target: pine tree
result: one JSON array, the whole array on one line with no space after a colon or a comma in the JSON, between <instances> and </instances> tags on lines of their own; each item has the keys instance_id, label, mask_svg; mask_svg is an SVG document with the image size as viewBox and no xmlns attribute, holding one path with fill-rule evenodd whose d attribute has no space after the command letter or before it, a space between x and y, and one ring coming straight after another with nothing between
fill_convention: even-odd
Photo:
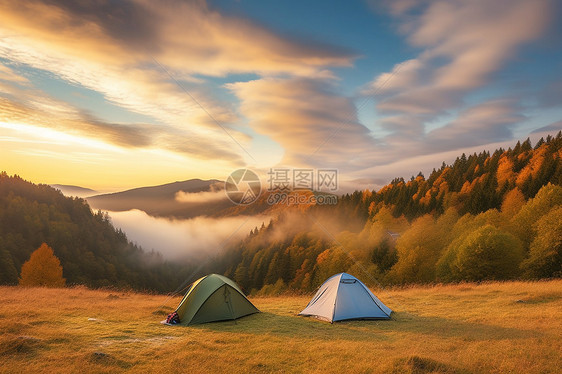
<instances>
[{"instance_id":1,"label":"pine tree","mask_svg":"<svg viewBox=\"0 0 562 374\"><path fill-rule=\"evenodd\" d=\"M13 261L12 257L8 251L0 248L0 284L17 284L18 278L18 274Z\"/></svg>"},{"instance_id":2,"label":"pine tree","mask_svg":"<svg viewBox=\"0 0 562 374\"><path fill-rule=\"evenodd\" d=\"M66 279L62 277L63 270L59 260L54 254L53 250L44 242L37 250L32 253L29 260L22 265L21 276L18 283L22 286L35 287L33 286L56 287L64 287L65 285Z\"/></svg>"}]
</instances>

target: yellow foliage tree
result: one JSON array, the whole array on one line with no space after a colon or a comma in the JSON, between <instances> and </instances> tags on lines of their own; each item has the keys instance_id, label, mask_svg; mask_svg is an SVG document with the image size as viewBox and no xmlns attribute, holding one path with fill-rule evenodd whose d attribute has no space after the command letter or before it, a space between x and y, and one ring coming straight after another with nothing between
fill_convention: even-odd
<instances>
[{"instance_id":1,"label":"yellow foliage tree","mask_svg":"<svg viewBox=\"0 0 562 374\"><path fill-rule=\"evenodd\" d=\"M454 241L449 247L437 264L438 279L448 281L466 280L471 281L508 279L516 276L519 272L519 265L523 258L523 249L520 242L516 237L489 224L481 227L465 236Z\"/></svg>"},{"instance_id":2,"label":"yellow foliage tree","mask_svg":"<svg viewBox=\"0 0 562 374\"><path fill-rule=\"evenodd\" d=\"M533 226L537 234L530 246L529 258L524 261L522 267L528 277L533 278L562 277L562 206L553 209L536 222Z\"/></svg>"},{"instance_id":3,"label":"yellow foliage tree","mask_svg":"<svg viewBox=\"0 0 562 374\"><path fill-rule=\"evenodd\" d=\"M520 171L518 176L516 180L516 185L521 186L527 180L529 176L536 177L541 167L545 160L545 155L547 151L548 146L543 146L534 152L532 157L528 164Z\"/></svg>"},{"instance_id":4,"label":"yellow foliage tree","mask_svg":"<svg viewBox=\"0 0 562 374\"><path fill-rule=\"evenodd\" d=\"M59 260L54 254L53 250L44 242L39 248L32 253L29 260L23 264L19 281L20 286L32 287L64 287L66 280L62 275L63 270Z\"/></svg>"},{"instance_id":5,"label":"yellow foliage tree","mask_svg":"<svg viewBox=\"0 0 562 374\"><path fill-rule=\"evenodd\" d=\"M398 261L392 268L390 272L390 279L399 283L418 282L430 282L434 280L435 272L435 264L439 258L442 247L440 234L436 228L436 224L434 218L430 215L425 215L415 220L410 228L402 234L396 242L396 249L398 253Z\"/></svg>"},{"instance_id":6,"label":"yellow foliage tree","mask_svg":"<svg viewBox=\"0 0 562 374\"><path fill-rule=\"evenodd\" d=\"M507 156L505 152L501 157L498 164L497 175L498 186L498 190L501 189L505 182L513 182L516 178L516 174L513 171L514 164Z\"/></svg>"},{"instance_id":7,"label":"yellow foliage tree","mask_svg":"<svg viewBox=\"0 0 562 374\"><path fill-rule=\"evenodd\" d=\"M534 198L528 200L524 206L520 210L510 221L510 231L516 235L524 244L526 251L530 244L538 233L533 228L533 224L537 222L541 217L548 213L551 209L562 205L562 187L549 183L540 189Z\"/></svg>"},{"instance_id":8,"label":"yellow foliage tree","mask_svg":"<svg viewBox=\"0 0 562 374\"><path fill-rule=\"evenodd\" d=\"M506 216L510 218L517 214L520 210L526 203L525 198L521 191L516 187L506 194L502 203L501 210Z\"/></svg>"}]
</instances>

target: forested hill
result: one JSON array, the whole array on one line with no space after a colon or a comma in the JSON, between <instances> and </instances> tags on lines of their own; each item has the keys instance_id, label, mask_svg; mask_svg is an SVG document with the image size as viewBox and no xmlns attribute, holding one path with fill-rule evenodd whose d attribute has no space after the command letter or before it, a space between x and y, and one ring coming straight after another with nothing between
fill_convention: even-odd
<instances>
[{"instance_id":1,"label":"forested hill","mask_svg":"<svg viewBox=\"0 0 562 374\"><path fill-rule=\"evenodd\" d=\"M407 181L399 177L378 191L360 191L343 196L336 206L318 206L307 211L305 216L285 218L253 231L247 239L233 248L223 263L223 271L248 289L276 292L286 288L311 291L330 275L343 271L351 272L371 283L389 284L493 279L561 277L562 227L562 132L553 137L549 136L533 146L529 140L519 142L512 148L458 157L452 165L444 164L425 178L421 173Z\"/></svg>"},{"instance_id":2,"label":"forested hill","mask_svg":"<svg viewBox=\"0 0 562 374\"><path fill-rule=\"evenodd\" d=\"M112 226L107 215L100 213L93 213L88 205L83 199L65 197L58 191L47 185L35 185L16 176L10 177L4 171L0 176L0 284L16 284L22 264L29 259L31 253L44 242L52 247L63 268L63 275L69 284L82 284L94 287L107 286L166 291L174 289L183 281L186 275L181 266L167 263L155 252L148 253L128 241L126 235Z\"/></svg>"},{"instance_id":3,"label":"forested hill","mask_svg":"<svg viewBox=\"0 0 562 374\"><path fill-rule=\"evenodd\" d=\"M427 179L421 173L407 181L402 178L396 178L389 184L378 191L359 191L343 196L336 209L366 218L376 212L382 206L390 207L395 217L402 215L410 219L429 213L442 213L449 207L454 206L460 214L469 213L476 214L494 208L499 210L506 194L516 188L522 193L525 199L535 196L539 189L548 183L562 185L562 131L554 137L548 136L546 140L541 138L533 148L530 139L517 143L514 148L496 150L493 154L483 152L467 156L463 153L450 165L443 163L440 168L434 169Z\"/></svg>"}]
</instances>

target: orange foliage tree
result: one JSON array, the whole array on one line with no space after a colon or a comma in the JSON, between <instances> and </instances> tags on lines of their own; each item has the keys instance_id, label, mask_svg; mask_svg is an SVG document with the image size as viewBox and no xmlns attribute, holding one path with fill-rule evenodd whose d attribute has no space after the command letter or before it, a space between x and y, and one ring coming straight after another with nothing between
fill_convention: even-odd
<instances>
[{"instance_id":1,"label":"orange foliage tree","mask_svg":"<svg viewBox=\"0 0 562 374\"><path fill-rule=\"evenodd\" d=\"M59 260L54 254L53 250L44 242L39 248L32 253L29 260L23 264L19 281L20 286L34 287L38 286L49 287L64 287L66 280L62 275L63 270Z\"/></svg>"}]
</instances>

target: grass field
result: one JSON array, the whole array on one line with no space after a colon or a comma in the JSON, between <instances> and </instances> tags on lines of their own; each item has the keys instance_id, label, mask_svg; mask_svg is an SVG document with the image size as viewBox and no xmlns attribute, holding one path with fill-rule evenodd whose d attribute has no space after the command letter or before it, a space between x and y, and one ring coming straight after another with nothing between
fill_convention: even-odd
<instances>
[{"instance_id":1,"label":"grass field","mask_svg":"<svg viewBox=\"0 0 562 374\"><path fill-rule=\"evenodd\" d=\"M258 298L251 299L262 312L239 320L188 327L165 326L158 323L176 306L181 298L80 288L58 289L29 289L14 287L0 287L0 373L84 373L147 372L232 373L343 373L559 373L562 366L562 280L552 281L469 284L374 291L395 312L391 321L351 321L331 324L295 315L309 302L309 296Z\"/></svg>"}]
</instances>

